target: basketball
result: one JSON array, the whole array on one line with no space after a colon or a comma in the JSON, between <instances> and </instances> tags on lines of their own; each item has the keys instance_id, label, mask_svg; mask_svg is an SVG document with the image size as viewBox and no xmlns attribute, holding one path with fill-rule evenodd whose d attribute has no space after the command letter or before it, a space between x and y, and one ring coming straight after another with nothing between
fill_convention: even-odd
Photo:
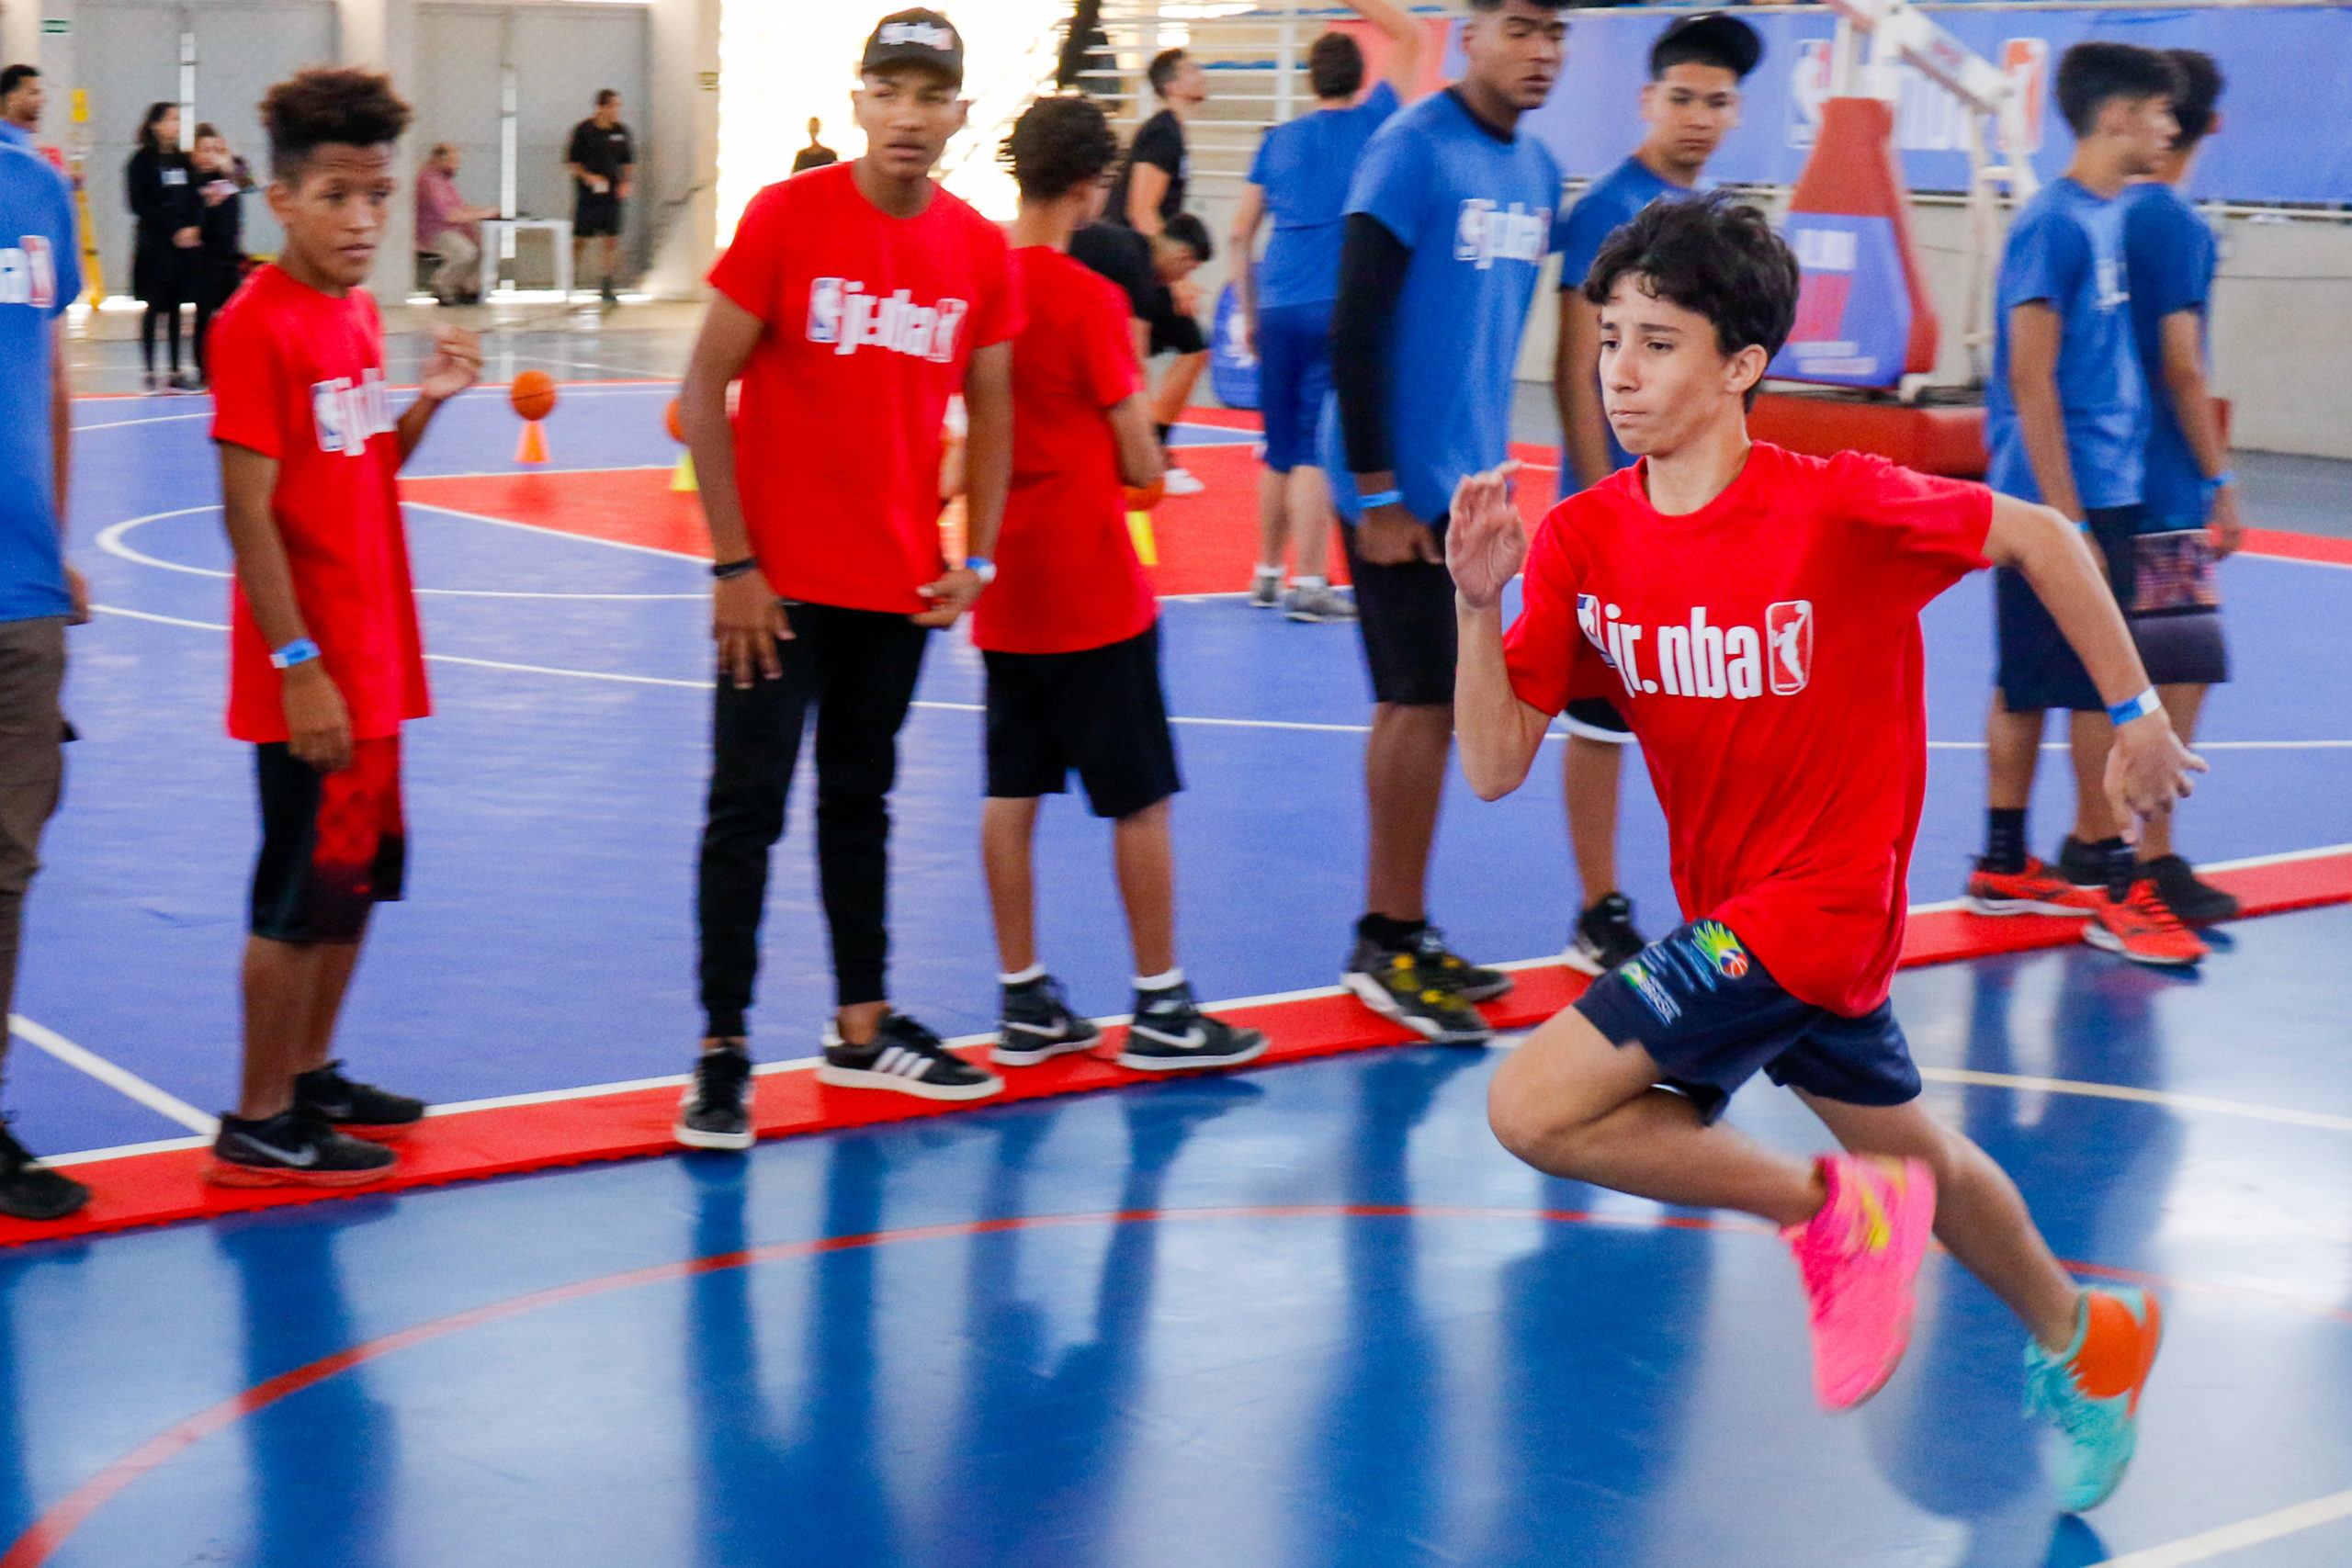
<instances>
[{"instance_id":1,"label":"basketball","mask_svg":"<svg viewBox=\"0 0 2352 1568\"><path fill-rule=\"evenodd\" d=\"M557 393L551 378L543 370L528 369L516 374L510 389L510 400L515 412L525 420L536 422L547 418L557 405Z\"/></svg>"},{"instance_id":2,"label":"basketball","mask_svg":"<svg viewBox=\"0 0 2352 1568\"><path fill-rule=\"evenodd\" d=\"M1148 487L1125 487L1125 506L1129 512L1148 512L1156 508L1164 497L1165 490L1164 481L1156 480Z\"/></svg>"},{"instance_id":3,"label":"basketball","mask_svg":"<svg viewBox=\"0 0 2352 1568\"><path fill-rule=\"evenodd\" d=\"M678 400L674 398L668 402L665 413L665 423L668 434L673 441L683 444L685 440L681 423Z\"/></svg>"}]
</instances>

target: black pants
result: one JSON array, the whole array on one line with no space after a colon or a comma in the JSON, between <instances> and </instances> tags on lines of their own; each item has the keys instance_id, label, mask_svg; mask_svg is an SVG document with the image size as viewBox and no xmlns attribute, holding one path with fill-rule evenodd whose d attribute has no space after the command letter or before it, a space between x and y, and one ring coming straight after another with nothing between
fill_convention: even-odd
<instances>
[{"instance_id":1,"label":"black pants","mask_svg":"<svg viewBox=\"0 0 2352 1568\"><path fill-rule=\"evenodd\" d=\"M716 687L713 762L697 889L701 997L711 1037L742 1036L757 969L770 849L783 834L787 794L809 708L816 707L817 850L821 894L831 934L839 1006L886 1000L888 794L896 779L897 735L911 702L928 634L904 615L790 602L786 611L796 636L776 645L783 674L740 691L723 675Z\"/></svg>"}]
</instances>

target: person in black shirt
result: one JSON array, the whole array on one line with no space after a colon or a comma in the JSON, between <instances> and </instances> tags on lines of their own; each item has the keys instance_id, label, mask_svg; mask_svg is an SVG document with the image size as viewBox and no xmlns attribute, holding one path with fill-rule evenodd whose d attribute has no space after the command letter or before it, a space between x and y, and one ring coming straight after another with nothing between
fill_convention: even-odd
<instances>
[{"instance_id":1,"label":"person in black shirt","mask_svg":"<svg viewBox=\"0 0 2352 1568\"><path fill-rule=\"evenodd\" d=\"M125 169L126 197L136 220L132 274L134 293L146 306L141 332L145 390L197 390L196 378L182 374L180 306L195 297L202 205L195 187L191 160L178 146L180 118L176 104L153 103L142 119L137 149ZM154 341L158 325L167 328L170 372L168 384L158 379L154 361Z\"/></svg>"},{"instance_id":2,"label":"person in black shirt","mask_svg":"<svg viewBox=\"0 0 2352 1568\"><path fill-rule=\"evenodd\" d=\"M196 127L192 160L195 186L202 205L194 295L197 310L194 337L195 358L199 378L208 376L207 344L213 316L235 291L242 280L244 257L242 248L242 198L255 185L245 161L232 152L220 130L207 122Z\"/></svg>"},{"instance_id":3,"label":"person in black shirt","mask_svg":"<svg viewBox=\"0 0 2352 1568\"><path fill-rule=\"evenodd\" d=\"M1147 235L1155 235L1182 210L1190 172L1184 125L1208 97L1205 71L1182 49L1169 49L1155 57L1148 69L1148 81L1163 107L1138 128L1108 207L1112 217Z\"/></svg>"},{"instance_id":4,"label":"person in black shirt","mask_svg":"<svg viewBox=\"0 0 2352 1568\"><path fill-rule=\"evenodd\" d=\"M831 165L839 161L837 152L820 142L821 119L812 116L808 122L808 143L796 153L791 172L797 175L810 169Z\"/></svg>"},{"instance_id":5,"label":"person in black shirt","mask_svg":"<svg viewBox=\"0 0 2352 1568\"><path fill-rule=\"evenodd\" d=\"M619 119L620 94L608 87L598 92L594 116L574 127L570 139L566 166L575 182L574 253L575 276L584 273L583 263L592 241L601 241L600 296L606 305L618 303L613 278L617 266L624 205L631 195L635 153L632 133Z\"/></svg>"},{"instance_id":6,"label":"person in black shirt","mask_svg":"<svg viewBox=\"0 0 2352 1568\"><path fill-rule=\"evenodd\" d=\"M1154 400L1153 420L1162 445L1186 405L1207 360L1209 345L1191 309L1189 276L1215 254L1205 225L1194 214L1178 213L1168 220L1159 232L1148 237L1128 227L1100 220L1075 231L1068 250L1071 257L1118 285L1128 295L1137 358L1145 362L1164 352L1176 355L1176 361L1163 376ZM1196 477L1171 464L1163 479L1170 494L1194 494L1204 486Z\"/></svg>"}]
</instances>

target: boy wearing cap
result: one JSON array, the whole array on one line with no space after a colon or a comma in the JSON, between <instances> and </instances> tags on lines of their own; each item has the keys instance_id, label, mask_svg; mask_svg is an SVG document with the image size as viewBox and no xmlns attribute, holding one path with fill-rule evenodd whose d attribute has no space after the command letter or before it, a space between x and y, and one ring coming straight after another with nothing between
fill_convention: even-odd
<instances>
[{"instance_id":1,"label":"boy wearing cap","mask_svg":"<svg viewBox=\"0 0 2352 1568\"><path fill-rule=\"evenodd\" d=\"M866 152L766 187L753 198L710 279L717 291L681 388L681 420L695 464L715 552L712 633L718 648L713 761L697 885L703 1048L673 1131L689 1147L741 1149L752 1143L747 1032L771 848L783 831L787 790L810 709L816 708L817 852L837 991L819 1081L944 1100L994 1095L1002 1080L947 1052L935 1033L889 1007L886 984L888 807L898 750L930 629L954 625L988 582L1012 466L1011 340L1023 323L1017 280L1001 231L929 178L948 140L965 125L962 39L944 15L910 9L885 17L867 42L854 102ZM952 569L944 560L938 526L941 432L950 396L961 391L967 409L968 560ZM726 389L741 378L741 411L729 421Z\"/></svg>"},{"instance_id":2,"label":"boy wearing cap","mask_svg":"<svg viewBox=\"0 0 2352 1568\"><path fill-rule=\"evenodd\" d=\"M1592 184L1563 220L1560 317L1555 353L1555 391L1563 431L1559 492L1564 496L1592 486L1634 461L1611 433L1600 406L1599 314L1580 294L1589 271L1604 241L1654 200L1681 197L1707 186L1704 164L1740 119L1741 84L1761 60L1762 41L1748 23L1720 12L1677 19L1662 32L1650 50L1650 76L1638 96L1645 140L1620 165ZM1632 735L1618 709L1604 697L1585 697L1565 710L1564 793L1584 902L1565 956L1574 966L1602 974L1639 952L1645 942L1618 880L1615 853L1623 750Z\"/></svg>"}]
</instances>

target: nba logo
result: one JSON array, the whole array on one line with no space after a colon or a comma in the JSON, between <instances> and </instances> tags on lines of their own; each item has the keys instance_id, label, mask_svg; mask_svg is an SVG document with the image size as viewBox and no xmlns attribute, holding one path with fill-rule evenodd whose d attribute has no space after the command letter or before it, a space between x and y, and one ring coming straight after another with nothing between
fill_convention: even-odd
<instances>
[{"instance_id":1,"label":"nba logo","mask_svg":"<svg viewBox=\"0 0 2352 1568\"><path fill-rule=\"evenodd\" d=\"M28 303L36 309L46 310L54 305L56 285L55 264L50 241L46 235L31 234L21 239L28 273Z\"/></svg>"},{"instance_id":2,"label":"nba logo","mask_svg":"<svg viewBox=\"0 0 2352 1568\"><path fill-rule=\"evenodd\" d=\"M325 452L350 452L356 446L349 427L350 423L344 395L349 385L347 380L339 378L315 383L311 389L315 427L321 449Z\"/></svg>"},{"instance_id":3,"label":"nba logo","mask_svg":"<svg viewBox=\"0 0 2352 1568\"><path fill-rule=\"evenodd\" d=\"M842 306L842 279L839 277L820 277L812 280L807 328L808 341L819 344L834 344L839 341Z\"/></svg>"},{"instance_id":4,"label":"nba logo","mask_svg":"<svg viewBox=\"0 0 2352 1568\"><path fill-rule=\"evenodd\" d=\"M1617 666L1604 635L1600 601L1596 594L1579 593L1577 603L1577 617L1579 629L1595 649L1599 650L1605 664L1613 670Z\"/></svg>"},{"instance_id":5,"label":"nba logo","mask_svg":"<svg viewBox=\"0 0 2352 1568\"><path fill-rule=\"evenodd\" d=\"M1809 601L1775 602L1767 607L1765 632L1769 649L1769 688L1773 694L1789 695L1802 692L1807 684L1814 647L1814 610Z\"/></svg>"}]
</instances>

